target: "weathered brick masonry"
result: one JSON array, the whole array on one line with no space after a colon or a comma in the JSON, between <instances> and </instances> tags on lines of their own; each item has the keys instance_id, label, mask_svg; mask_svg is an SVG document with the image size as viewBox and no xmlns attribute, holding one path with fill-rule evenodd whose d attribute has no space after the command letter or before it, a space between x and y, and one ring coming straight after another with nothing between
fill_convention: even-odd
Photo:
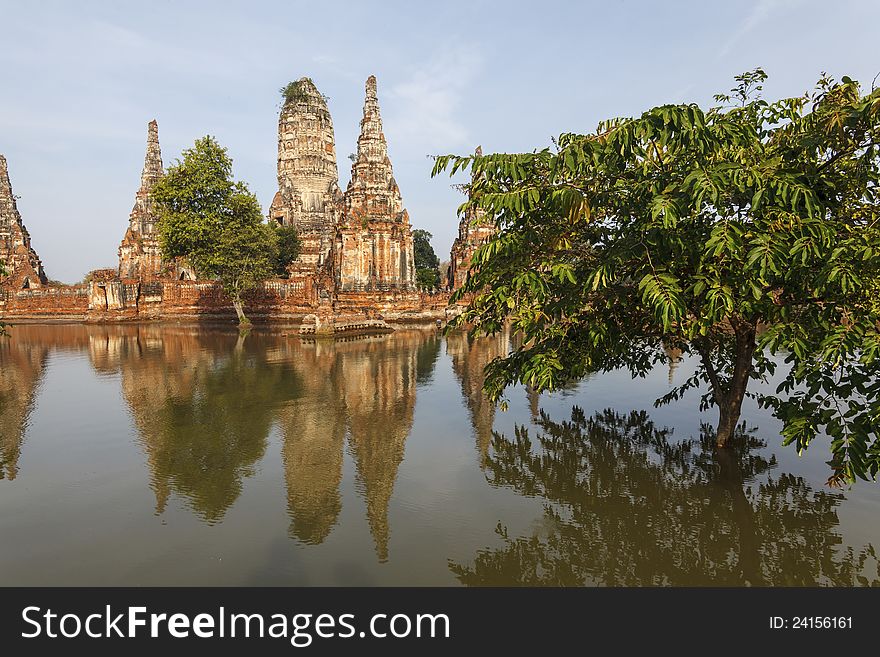
<instances>
[{"instance_id":1,"label":"weathered brick masonry","mask_svg":"<svg viewBox=\"0 0 880 657\"><path fill-rule=\"evenodd\" d=\"M412 228L392 171L378 103L376 78L368 77L357 152L353 159L351 180L345 193L340 192L332 121L326 101L308 77L294 83L279 116L277 169L279 189L270 206L268 220L297 227L303 244L302 253L289 270L289 278L267 281L245 296L245 311L253 320L298 322L306 333L338 332L341 328L379 326L384 320L400 322L436 321L447 316L448 293L425 293L416 288ZM165 262L161 258L152 191L163 172L157 121L150 121L142 176L126 231L119 248L119 269L94 271L82 285L49 285L16 207L4 160L0 156L0 258L9 273L0 283L0 319L116 321L152 319L235 319L231 304L217 281L194 280L194 272L183 262Z\"/></svg>"},{"instance_id":2,"label":"weathered brick masonry","mask_svg":"<svg viewBox=\"0 0 880 657\"><path fill-rule=\"evenodd\" d=\"M9 176L5 157L0 154L0 261L7 272L0 282L5 289L28 289L39 288L47 284L47 279L40 260L32 246L29 234L22 221L13 192Z\"/></svg>"}]
</instances>

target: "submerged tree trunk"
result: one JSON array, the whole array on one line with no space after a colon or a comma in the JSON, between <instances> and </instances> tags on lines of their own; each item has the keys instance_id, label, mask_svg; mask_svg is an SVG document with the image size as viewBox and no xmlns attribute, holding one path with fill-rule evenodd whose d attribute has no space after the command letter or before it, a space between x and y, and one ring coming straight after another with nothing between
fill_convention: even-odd
<instances>
[{"instance_id":1,"label":"submerged tree trunk","mask_svg":"<svg viewBox=\"0 0 880 657\"><path fill-rule=\"evenodd\" d=\"M718 405L718 428L715 433L716 443L719 447L724 447L733 436L737 424L739 424L739 417L742 413L742 401L746 391L744 386L740 391L731 387L730 393L725 401Z\"/></svg>"},{"instance_id":2,"label":"submerged tree trunk","mask_svg":"<svg viewBox=\"0 0 880 657\"><path fill-rule=\"evenodd\" d=\"M245 316L243 309L243 303L240 297L237 296L232 299L233 306L236 312L239 324L240 327L245 328L250 327L251 323L249 319Z\"/></svg>"},{"instance_id":3,"label":"submerged tree trunk","mask_svg":"<svg viewBox=\"0 0 880 657\"><path fill-rule=\"evenodd\" d=\"M756 332L754 325L744 322L736 322L734 326L735 340L735 354L734 369L728 385L724 385L719 378L712 362L710 352L704 348L698 349L712 386L716 403L719 409L719 418L716 434L716 447L724 447L733 435L740 419L742 404L747 388L753 365Z\"/></svg>"}]
</instances>

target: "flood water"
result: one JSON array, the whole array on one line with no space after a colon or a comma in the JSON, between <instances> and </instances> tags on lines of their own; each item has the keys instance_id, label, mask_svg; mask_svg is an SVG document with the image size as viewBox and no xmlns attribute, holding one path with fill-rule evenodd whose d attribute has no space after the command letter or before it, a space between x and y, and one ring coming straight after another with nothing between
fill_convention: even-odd
<instances>
[{"instance_id":1,"label":"flood water","mask_svg":"<svg viewBox=\"0 0 880 657\"><path fill-rule=\"evenodd\" d=\"M652 401L690 373L689 361L634 382L625 371L596 376L569 390L539 397L520 388L510 391L510 411L497 411L480 395L483 365L508 347L509 335L473 341L463 334L440 335L434 330L401 330L389 335L330 342L309 342L274 331L257 331L241 340L235 331L182 325L54 326L19 325L0 341L0 585L875 585L880 579L874 545L880 546L880 484L862 482L843 491L826 488L828 444L817 440L803 457L780 445L779 426L767 413L746 404L747 433L738 437L734 448L717 456L700 427L715 414L699 415L697 395L656 410Z\"/></svg>"}]
</instances>

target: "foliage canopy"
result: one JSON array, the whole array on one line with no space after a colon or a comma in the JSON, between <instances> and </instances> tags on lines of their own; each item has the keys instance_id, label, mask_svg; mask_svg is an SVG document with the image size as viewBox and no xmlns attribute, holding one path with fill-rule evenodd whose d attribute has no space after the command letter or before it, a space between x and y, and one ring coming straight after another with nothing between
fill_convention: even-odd
<instances>
[{"instance_id":1,"label":"foliage canopy","mask_svg":"<svg viewBox=\"0 0 880 657\"><path fill-rule=\"evenodd\" d=\"M302 88L302 83L299 81L291 81L279 90L285 103L293 103L305 100L308 96Z\"/></svg>"},{"instance_id":2,"label":"foliage canopy","mask_svg":"<svg viewBox=\"0 0 880 657\"><path fill-rule=\"evenodd\" d=\"M434 289L439 287L440 282L439 265L440 261L430 243L433 236L429 231L422 229L416 229L412 231L414 248L414 261L418 285L423 288Z\"/></svg>"},{"instance_id":3,"label":"foliage canopy","mask_svg":"<svg viewBox=\"0 0 880 657\"><path fill-rule=\"evenodd\" d=\"M276 237L277 243L277 255L274 272L278 276L282 278L287 278L289 274L288 270L288 266L296 260L300 253L301 249L301 241L296 227L292 225L279 225L273 222L271 225Z\"/></svg>"},{"instance_id":4,"label":"foliage canopy","mask_svg":"<svg viewBox=\"0 0 880 657\"><path fill-rule=\"evenodd\" d=\"M303 102L309 99L309 94L304 86L307 84L314 86L313 81L309 78L302 78L302 79L290 82L283 87L279 89L284 104ZM326 103L328 97L322 94L321 96Z\"/></svg>"},{"instance_id":5,"label":"foliage canopy","mask_svg":"<svg viewBox=\"0 0 880 657\"><path fill-rule=\"evenodd\" d=\"M279 235L263 222L260 204L244 183L232 181L232 162L227 153L210 135L196 141L194 147L183 152L183 161L177 161L156 185L153 192L159 219L160 244L164 257L168 259L183 257L203 276L217 279L231 299L241 324L249 323L243 312L242 294L276 273L279 261Z\"/></svg>"},{"instance_id":6,"label":"foliage canopy","mask_svg":"<svg viewBox=\"0 0 880 657\"><path fill-rule=\"evenodd\" d=\"M694 104L656 106L639 117L604 121L592 135L564 134L549 148L530 153L437 157L433 174L471 168L474 178L466 206L481 207L493 218L499 232L475 253L470 274L457 298L475 295L456 324L470 324L477 333L495 333L506 320L523 336L522 346L487 366L486 392L497 401L507 386L517 382L547 391L592 372L624 367L640 377L678 348L697 357L696 374L656 403L672 402L691 389L705 387L701 406L718 406L717 444L722 447L734 432L749 381L773 374L777 354L785 359L786 373L775 394L756 395L783 423L784 442L803 450L822 433L831 438L831 485L876 476L880 463L880 346L878 309L869 292L880 276L880 231L877 202L880 89L863 96L855 80L821 78L814 92L769 103L759 96L766 74L760 69L739 76L731 94L715 96L720 105L704 110Z\"/></svg>"}]
</instances>

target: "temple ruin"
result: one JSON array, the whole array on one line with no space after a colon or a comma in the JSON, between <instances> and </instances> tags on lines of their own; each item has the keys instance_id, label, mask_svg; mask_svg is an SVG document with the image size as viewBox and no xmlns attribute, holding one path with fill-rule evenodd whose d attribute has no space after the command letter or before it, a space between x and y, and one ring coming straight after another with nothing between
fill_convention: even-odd
<instances>
[{"instance_id":1,"label":"temple ruin","mask_svg":"<svg viewBox=\"0 0 880 657\"><path fill-rule=\"evenodd\" d=\"M291 274L299 278L324 273L332 280L325 282L345 292L390 291L415 291L415 272L411 227L391 166L378 103L376 77L370 76L367 81L363 117L349 185L344 194L340 192L332 119L323 96L308 77L287 85L286 101L279 115L278 154L278 190L270 207L269 220L296 227L302 242L302 253L291 268Z\"/></svg>"},{"instance_id":2,"label":"temple ruin","mask_svg":"<svg viewBox=\"0 0 880 657\"><path fill-rule=\"evenodd\" d=\"M161 274L163 270L161 251L158 239L157 218L153 210L152 189L164 174L158 135L158 122L154 120L148 124L147 148L140 186L136 195L135 204L130 215L128 228L118 250L119 260L118 274L121 279L152 279Z\"/></svg>"},{"instance_id":3,"label":"temple ruin","mask_svg":"<svg viewBox=\"0 0 880 657\"><path fill-rule=\"evenodd\" d=\"M344 196L344 207L337 243L339 265L336 272L336 282L343 291L382 290L397 290L410 291L416 289L413 240L408 213L403 207L401 193L393 175L379 109L375 76L370 76L366 83L366 95L356 157L352 165L351 179Z\"/></svg>"},{"instance_id":4,"label":"temple ruin","mask_svg":"<svg viewBox=\"0 0 880 657\"><path fill-rule=\"evenodd\" d=\"M8 173L6 158L0 154L0 262L6 270L6 275L0 279L0 284L9 289L27 289L38 288L48 283L41 261L31 245L30 236L19 213Z\"/></svg>"},{"instance_id":5,"label":"temple ruin","mask_svg":"<svg viewBox=\"0 0 880 657\"><path fill-rule=\"evenodd\" d=\"M267 280L245 296L245 310L255 319L299 322L301 333L309 335L357 331L391 330L386 321L431 321L446 317L447 296L420 291L416 284L412 229L391 164L378 101L376 77L366 80L363 116L350 181L344 193L340 190L332 119L325 98L308 77L287 85L278 121L277 191L269 207L268 221L297 228L303 248L285 278ZM16 208L3 157L0 161L0 259L9 273L0 286L0 317L31 319L69 319L99 321L142 319L230 318L233 311L217 280L196 280L196 272L181 262L163 262L152 191L164 174L156 120L149 122L144 164L128 226L118 250L118 268L92 271L82 285L49 285Z\"/></svg>"},{"instance_id":6,"label":"temple ruin","mask_svg":"<svg viewBox=\"0 0 880 657\"><path fill-rule=\"evenodd\" d=\"M313 275L328 259L332 252L342 199L338 184L338 175L332 119L324 97L320 94L311 79L303 78L287 87L290 91L279 115L277 175L279 189L270 205L269 218L277 223L296 227L302 246L300 256L294 264L291 273L298 276Z\"/></svg>"}]
</instances>

